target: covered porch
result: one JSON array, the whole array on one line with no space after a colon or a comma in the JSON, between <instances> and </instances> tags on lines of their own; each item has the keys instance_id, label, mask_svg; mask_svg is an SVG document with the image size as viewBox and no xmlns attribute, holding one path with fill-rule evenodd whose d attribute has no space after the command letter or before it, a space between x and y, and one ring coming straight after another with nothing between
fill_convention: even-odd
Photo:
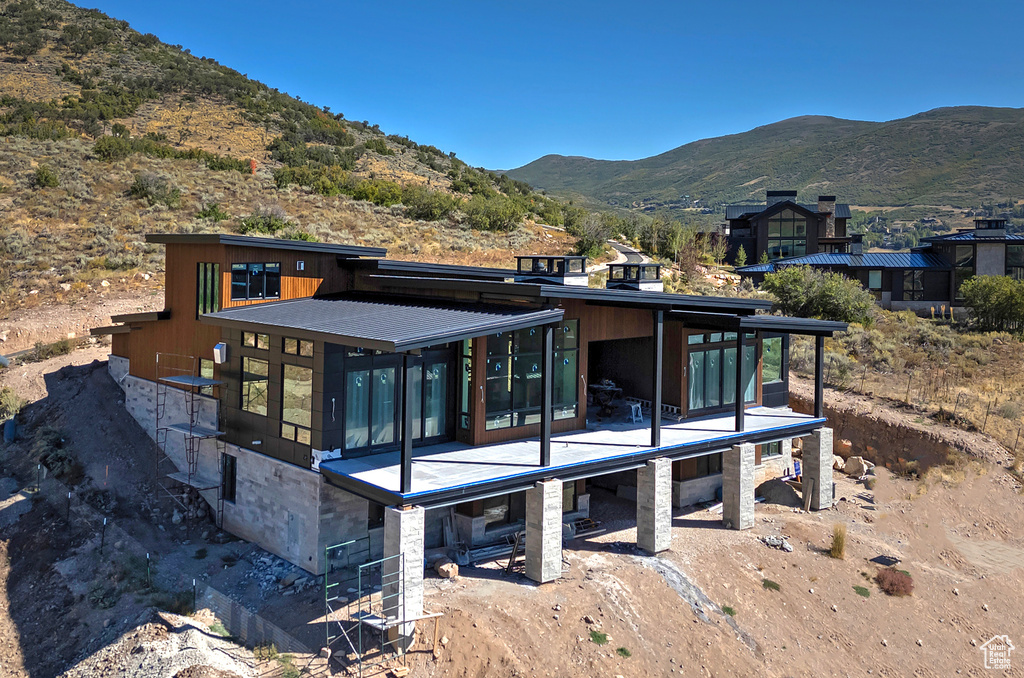
<instances>
[{"instance_id":1,"label":"covered porch","mask_svg":"<svg viewBox=\"0 0 1024 678\"><path fill-rule=\"evenodd\" d=\"M661 446L651 446L650 424L610 423L598 427L551 435L550 462L544 465L538 454L538 437L479 446L472 446L454 441L413 449L407 491L402 493L402 454L398 451L348 459L321 462L319 468L329 481L349 491L385 505L420 505L426 507L439 507L531 488L538 481L553 478L567 481L618 471L640 468L649 460L662 457L675 460L726 450L741 443L761 444L805 436L824 425L825 418L797 413L785 408L756 407L746 409L743 431L735 431L735 416L725 415L661 424Z\"/></svg>"}]
</instances>

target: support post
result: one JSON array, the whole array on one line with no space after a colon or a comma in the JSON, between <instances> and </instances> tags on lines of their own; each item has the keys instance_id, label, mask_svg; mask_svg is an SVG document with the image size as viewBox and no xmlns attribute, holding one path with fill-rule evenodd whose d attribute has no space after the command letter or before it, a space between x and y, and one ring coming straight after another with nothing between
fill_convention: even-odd
<instances>
[{"instance_id":1,"label":"support post","mask_svg":"<svg viewBox=\"0 0 1024 678\"><path fill-rule=\"evenodd\" d=\"M551 434L553 399L553 328L552 324L542 325L542 352L541 363L542 381L541 404L540 459L540 466L549 466L551 462Z\"/></svg>"},{"instance_id":2,"label":"support post","mask_svg":"<svg viewBox=\"0 0 1024 678\"><path fill-rule=\"evenodd\" d=\"M810 494L810 510L821 510L830 508L833 503L833 432L831 428L824 427L815 430L812 434L804 439L802 457L802 473L806 488L808 479L813 480L813 487L809 488Z\"/></svg>"},{"instance_id":3,"label":"support post","mask_svg":"<svg viewBox=\"0 0 1024 678\"><path fill-rule=\"evenodd\" d=\"M814 403L814 416L818 418L823 417L823 399L824 359L824 336L815 336L815 380Z\"/></svg>"},{"instance_id":4,"label":"support post","mask_svg":"<svg viewBox=\"0 0 1024 678\"><path fill-rule=\"evenodd\" d=\"M664 316L663 311L657 309L653 314L652 387L651 410L651 447L657 448L661 446L661 425L662 389L663 336Z\"/></svg>"},{"instance_id":5,"label":"support post","mask_svg":"<svg viewBox=\"0 0 1024 678\"><path fill-rule=\"evenodd\" d=\"M563 483L559 479L540 481L532 488L526 491L526 576L536 582L545 583L561 577L562 555L562 509Z\"/></svg>"},{"instance_id":6,"label":"support post","mask_svg":"<svg viewBox=\"0 0 1024 678\"><path fill-rule=\"evenodd\" d=\"M741 330L737 332L736 351L735 401L735 432L742 432L744 425L745 404L744 373L745 333Z\"/></svg>"},{"instance_id":7,"label":"support post","mask_svg":"<svg viewBox=\"0 0 1024 678\"><path fill-rule=\"evenodd\" d=\"M647 465L637 470L637 546L651 555L670 549L672 536L672 461L666 457L647 461Z\"/></svg>"},{"instance_id":8,"label":"support post","mask_svg":"<svg viewBox=\"0 0 1024 678\"><path fill-rule=\"evenodd\" d=\"M386 507L384 519L384 560L382 566L382 598L385 616L401 621L398 625L389 629L389 641L395 642L397 647L403 651L412 643L415 629L415 620L423 616L424 596L424 550L425 512L422 507L393 507Z\"/></svg>"},{"instance_id":9,"label":"support post","mask_svg":"<svg viewBox=\"0 0 1024 678\"><path fill-rule=\"evenodd\" d=\"M406 353L403 357L402 407L401 446L400 491L403 495L412 491L412 447L413 439L412 430L413 426L412 417L412 401L415 396L412 392L412 356Z\"/></svg>"},{"instance_id":10,"label":"support post","mask_svg":"<svg viewBox=\"0 0 1024 678\"><path fill-rule=\"evenodd\" d=\"M723 473L722 477L723 487L723 523L727 528L740 530L752 528L754 524L754 481L755 449L753 444L743 443L723 452Z\"/></svg>"}]
</instances>

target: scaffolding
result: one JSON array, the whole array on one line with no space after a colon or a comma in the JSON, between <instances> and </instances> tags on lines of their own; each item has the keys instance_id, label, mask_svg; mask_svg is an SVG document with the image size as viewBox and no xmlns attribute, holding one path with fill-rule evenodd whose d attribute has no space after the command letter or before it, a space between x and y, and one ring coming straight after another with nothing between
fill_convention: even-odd
<instances>
[{"instance_id":1,"label":"scaffolding","mask_svg":"<svg viewBox=\"0 0 1024 678\"><path fill-rule=\"evenodd\" d=\"M369 561L369 537L364 537L325 548L326 567L324 577L326 647L331 648L331 656L350 669L356 669L360 678L367 672L376 673L384 670L386 662L399 659L404 663L408 643L412 635L411 627L416 621L407 619L404 590L404 553Z\"/></svg>"},{"instance_id":2,"label":"scaffolding","mask_svg":"<svg viewBox=\"0 0 1024 678\"><path fill-rule=\"evenodd\" d=\"M217 527L222 528L223 512L223 475L225 444L222 430L208 428L202 425L202 406L204 397L213 395L222 382L203 376L199 373L200 363L194 356L157 352L156 357L156 397L155 428L156 450L155 473L158 485L182 510L187 535L191 533L196 508L186 505L182 486L194 489L210 507ZM200 476L199 460L203 442L211 439L217 448L217 478ZM182 435L185 469L180 468L168 452L168 438L172 436ZM180 412L169 405L169 401L180 397L182 405Z\"/></svg>"}]
</instances>

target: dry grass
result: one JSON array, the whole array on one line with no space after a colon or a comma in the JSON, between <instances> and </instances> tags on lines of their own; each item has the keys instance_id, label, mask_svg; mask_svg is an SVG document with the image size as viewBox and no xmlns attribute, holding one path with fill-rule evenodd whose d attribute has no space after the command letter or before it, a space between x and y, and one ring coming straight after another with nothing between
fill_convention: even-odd
<instances>
[{"instance_id":1,"label":"dry grass","mask_svg":"<svg viewBox=\"0 0 1024 678\"><path fill-rule=\"evenodd\" d=\"M922 422L942 423L989 434L1009 450L1024 451L1024 426L1019 414L1024 408L1024 342L1008 334L970 332L947 321L920 318L909 312L896 313L881 311L874 327L866 328L854 324L847 332L826 341L825 377L828 384L834 388L873 395L920 416ZM813 375L813 346L809 340L794 337L791 355L791 368L800 374ZM966 311L957 310L957 317L966 321Z\"/></svg>"},{"instance_id":2,"label":"dry grass","mask_svg":"<svg viewBox=\"0 0 1024 678\"><path fill-rule=\"evenodd\" d=\"M845 559L845 555L847 539L847 529L845 524L837 523L833 525L832 540L830 550L830 557L837 559Z\"/></svg>"}]
</instances>

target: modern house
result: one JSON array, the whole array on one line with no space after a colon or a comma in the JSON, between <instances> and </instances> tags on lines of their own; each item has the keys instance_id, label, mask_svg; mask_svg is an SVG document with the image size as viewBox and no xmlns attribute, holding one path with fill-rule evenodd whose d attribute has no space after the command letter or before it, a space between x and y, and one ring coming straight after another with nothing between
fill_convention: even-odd
<instances>
[{"instance_id":1,"label":"modern house","mask_svg":"<svg viewBox=\"0 0 1024 678\"><path fill-rule=\"evenodd\" d=\"M644 289L658 274L646 266L622 271L602 290L579 284L585 262L575 257L520 257L516 271L388 260L382 249L225 235L149 235L147 241L166 245L166 308L161 312L120 316L94 334L112 334L110 372L126 391L126 408L148 429L173 464L169 480L196 488L224 528L317 574L329 566L324 548L347 540L368 538L374 557L404 553L407 615L421 609L424 548L480 546L525 529L527 576L542 583L560 576L562 536L590 512L590 488L615 479L637 497L639 545L652 553L669 547L672 507L722 497L724 523L738 530L753 525L755 483L791 470L791 441L803 437L803 474L815 509L832 505L832 441L822 413L822 340L846 324L762 314L769 305L755 300L686 296ZM788 408L788 347L791 334L813 335L819 348L815 413L800 414Z\"/></svg>"},{"instance_id":2,"label":"modern house","mask_svg":"<svg viewBox=\"0 0 1024 678\"><path fill-rule=\"evenodd\" d=\"M849 252L850 239L847 234L847 222L851 215L849 205L836 203L836 196L818 196L817 204L802 204L797 202L797 191L789 190L767 191L765 204L735 204L727 206L725 233L729 246L726 260L733 264L741 247L745 250L747 262L758 262L765 255L771 260L821 253Z\"/></svg>"},{"instance_id":3,"label":"modern house","mask_svg":"<svg viewBox=\"0 0 1024 678\"><path fill-rule=\"evenodd\" d=\"M863 253L860 234L851 236L850 252L800 256L737 268L737 273L752 280L755 285L763 281L764 275L784 267L806 265L814 268L836 272L857 280L874 295L882 307L893 310L909 310L924 312L941 305L952 306L962 303L960 288L963 282L977 275L1002 276L1024 279L1024 235L1007 233L1005 219L975 218L973 229L961 229L953 233L923 238L921 245L908 252Z\"/></svg>"}]
</instances>

